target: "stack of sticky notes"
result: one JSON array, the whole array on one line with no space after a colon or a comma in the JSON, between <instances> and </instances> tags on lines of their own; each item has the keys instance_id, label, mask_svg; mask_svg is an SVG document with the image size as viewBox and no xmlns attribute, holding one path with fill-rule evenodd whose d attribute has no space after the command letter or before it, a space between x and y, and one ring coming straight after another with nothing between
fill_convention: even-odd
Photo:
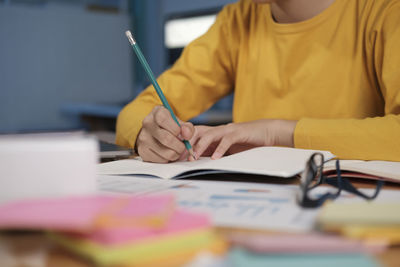
<instances>
[{"instance_id":1,"label":"stack of sticky notes","mask_svg":"<svg viewBox=\"0 0 400 267\"><path fill-rule=\"evenodd\" d=\"M385 243L389 245L396 244L400 244L400 203L365 202L361 203L328 203L323 208L318 219L319 226L324 230L338 232L348 237L371 242Z\"/></svg>"},{"instance_id":2,"label":"stack of sticky notes","mask_svg":"<svg viewBox=\"0 0 400 267\"><path fill-rule=\"evenodd\" d=\"M166 196L134 196L130 197L112 196L94 196L52 199L45 199L14 202L0 207L0 229L30 229L47 230L52 239L71 250L89 258L100 265L137 266L175 266L188 261L199 252L204 250L221 253L225 250L225 243L214 234L207 216L176 209L173 196Z\"/></svg>"}]
</instances>

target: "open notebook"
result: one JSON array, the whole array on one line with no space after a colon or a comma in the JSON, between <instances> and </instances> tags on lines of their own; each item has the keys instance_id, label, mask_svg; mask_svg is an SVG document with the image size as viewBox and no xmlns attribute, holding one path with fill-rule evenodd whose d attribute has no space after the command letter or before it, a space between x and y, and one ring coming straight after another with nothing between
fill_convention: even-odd
<instances>
[{"instance_id":1,"label":"open notebook","mask_svg":"<svg viewBox=\"0 0 400 267\"><path fill-rule=\"evenodd\" d=\"M379 180L383 180L391 182L400 183L400 162L382 161L373 161L351 160L340 160L340 168L342 172L342 177L359 178ZM329 176L330 175L336 175L335 161L329 161L324 166L324 173Z\"/></svg>"},{"instance_id":2,"label":"open notebook","mask_svg":"<svg viewBox=\"0 0 400 267\"><path fill-rule=\"evenodd\" d=\"M186 161L182 162L176 162L165 164L143 162L139 158L135 159L128 159L99 164L98 169L98 174L113 175L141 175L158 177L166 179L191 177L199 175L215 173L241 173L282 177L292 177L302 172L305 168L306 163L310 156L317 151L291 148L277 147L259 147L215 160L208 158L200 158L199 160L191 162ZM327 151L318 151L324 154L325 159L329 160L335 156Z\"/></svg>"}]
</instances>

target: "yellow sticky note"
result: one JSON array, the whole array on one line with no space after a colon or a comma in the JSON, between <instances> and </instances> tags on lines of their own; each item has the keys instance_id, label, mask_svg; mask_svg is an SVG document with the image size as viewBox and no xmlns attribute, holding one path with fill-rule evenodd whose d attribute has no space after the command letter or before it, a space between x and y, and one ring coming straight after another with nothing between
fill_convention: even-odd
<instances>
[{"instance_id":1,"label":"yellow sticky note","mask_svg":"<svg viewBox=\"0 0 400 267\"><path fill-rule=\"evenodd\" d=\"M204 249L208 247L214 242L216 237L213 231L209 228L204 228L191 231L187 231L183 233L157 237L138 242L109 246L100 244L89 240L76 238L65 235L53 233L49 235L56 241L70 250L89 258L101 265L126 264L137 265L156 260L166 258L177 253L189 253L198 250Z\"/></svg>"},{"instance_id":2,"label":"yellow sticky note","mask_svg":"<svg viewBox=\"0 0 400 267\"><path fill-rule=\"evenodd\" d=\"M391 245L400 244L400 226L385 226L381 227L373 226L347 225L340 229L340 232L346 236L351 238L362 239L371 242L384 242Z\"/></svg>"},{"instance_id":3,"label":"yellow sticky note","mask_svg":"<svg viewBox=\"0 0 400 267\"><path fill-rule=\"evenodd\" d=\"M341 226L350 224L355 225L384 226L392 226L396 225L400 226L400 203L389 203L367 202L363 202L361 203L329 203L324 206L318 219L318 223L324 228L341 227Z\"/></svg>"}]
</instances>

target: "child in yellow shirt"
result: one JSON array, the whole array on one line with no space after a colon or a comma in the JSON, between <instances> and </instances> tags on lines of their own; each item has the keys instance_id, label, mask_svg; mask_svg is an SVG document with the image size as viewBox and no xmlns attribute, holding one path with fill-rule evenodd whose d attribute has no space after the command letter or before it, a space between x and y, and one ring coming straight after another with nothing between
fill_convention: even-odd
<instances>
[{"instance_id":1,"label":"child in yellow shirt","mask_svg":"<svg viewBox=\"0 0 400 267\"><path fill-rule=\"evenodd\" d=\"M186 158L187 153L181 139L190 140L197 156L209 155L214 158L257 146L283 146L327 150L344 159L385 160L400 161L400 0L242 0L223 9L208 32L188 45L177 62L159 77L158 81L175 113L184 122L206 110L219 99L234 91L233 123L214 127L183 123L181 128L177 126L163 106L151 85L122 110L117 121L117 143L124 146L135 147L145 161L168 162Z\"/></svg>"}]
</instances>

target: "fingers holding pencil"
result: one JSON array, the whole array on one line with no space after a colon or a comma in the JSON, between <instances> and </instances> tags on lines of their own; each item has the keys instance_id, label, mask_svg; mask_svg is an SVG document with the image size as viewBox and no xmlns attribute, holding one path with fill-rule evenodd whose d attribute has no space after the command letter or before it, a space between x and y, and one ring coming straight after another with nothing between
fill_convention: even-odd
<instances>
[{"instance_id":1,"label":"fingers holding pencil","mask_svg":"<svg viewBox=\"0 0 400 267\"><path fill-rule=\"evenodd\" d=\"M167 109L161 106L156 106L143 121L141 130L136 141L136 146L139 154L144 161L163 163L186 159L193 160L197 159L189 154L182 140L190 140L194 133L194 127L192 123L179 121L181 126L178 126L171 116Z\"/></svg>"}]
</instances>

